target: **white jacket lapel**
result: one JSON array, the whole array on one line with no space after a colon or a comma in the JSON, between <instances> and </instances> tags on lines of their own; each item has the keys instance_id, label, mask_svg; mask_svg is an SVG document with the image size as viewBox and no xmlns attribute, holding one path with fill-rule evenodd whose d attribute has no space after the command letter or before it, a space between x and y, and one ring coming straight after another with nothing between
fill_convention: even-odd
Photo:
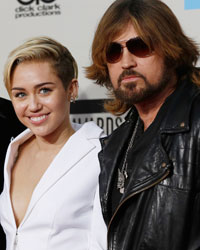
<instances>
[{"instance_id":1,"label":"white jacket lapel","mask_svg":"<svg viewBox=\"0 0 200 250\"><path fill-rule=\"evenodd\" d=\"M80 130L75 133L67 142L63 147L61 150L54 159L53 161L46 171L38 184L35 189L32 195L31 201L30 201L26 214L22 223L24 223L30 214L32 210L37 203L44 194L46 192L54 185L55 185L57 181L61 178L69 171L73 168L76 167L77 163L96 147L89 138L85 137L88 136Z\"/></svg>"}]
</instances>

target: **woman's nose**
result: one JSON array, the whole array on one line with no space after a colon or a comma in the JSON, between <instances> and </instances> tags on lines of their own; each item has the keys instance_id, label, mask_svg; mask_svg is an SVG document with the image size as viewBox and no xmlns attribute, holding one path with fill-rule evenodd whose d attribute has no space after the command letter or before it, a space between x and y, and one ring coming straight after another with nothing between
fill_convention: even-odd
<instances>
[{"instance_id":1,"label":"woman's nose","mask_svg":"<svg viewBox=\"0 0 200 250\"><path fill-rule=\"evenodd\" d=\"M35 112L41 109L42 106L40 102L39 98L36 98L38 97L34 95L30 97L29 100L29 109L30 111Z\"/></svg>"}]
</instances>

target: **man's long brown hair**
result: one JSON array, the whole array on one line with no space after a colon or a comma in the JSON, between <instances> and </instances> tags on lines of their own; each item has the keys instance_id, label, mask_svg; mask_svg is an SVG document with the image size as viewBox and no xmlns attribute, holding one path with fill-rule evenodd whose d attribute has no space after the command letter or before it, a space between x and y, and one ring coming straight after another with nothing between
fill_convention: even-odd
<instances>
[{"instance_id":1,"label":"man's long brown hair","mask_svg":"<svg viewBox=\"0 0 200 250\"><path fill-rule=\"evenodd\" d=\"M116 115L124 114L131 106L115 98L112 92L112 84L111 84L108 72L106 58L106 51L108 46L117 36L121 34L128 23L131 23L138 34L150 48L152 45L156 53L160 53L165 60L167 66L175 69L179 79L189 75L192 81L200 86L200 71L195 66L199 56L199 50L194 41L185 35L176 17L166 4L159 0L116 0L107 10L100 21L94 36L92 47L92 65L86 68L86 74L87 78L94 80L96 84L103 86L110 90L113 100L106 103L105 108L110 112Z\"/></svg>"}]
</instances>

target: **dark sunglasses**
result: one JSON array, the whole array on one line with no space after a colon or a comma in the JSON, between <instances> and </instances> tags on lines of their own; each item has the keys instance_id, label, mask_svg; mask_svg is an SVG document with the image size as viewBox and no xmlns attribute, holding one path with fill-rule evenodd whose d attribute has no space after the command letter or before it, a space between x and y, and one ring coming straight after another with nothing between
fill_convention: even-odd
<instances>
[{"instance_id":1,"label":"dark sunglasses","mask_svg":"<svg viewBox=\"0 0 200 250\"><path fill-rule=\"evenodd\" d=\"M132 38L125 42L125 45L115 42L113 42L109 45L107 50L106 53L106 59L108 63L115 63L119 61L120 61L121 58L123 53L123 48L126 47L130 53L138 57L145 57L151 54L152 50L153 49L149 49L149 48L140 37L135 37L137 38Z\"/></svg>"}]
</instances>

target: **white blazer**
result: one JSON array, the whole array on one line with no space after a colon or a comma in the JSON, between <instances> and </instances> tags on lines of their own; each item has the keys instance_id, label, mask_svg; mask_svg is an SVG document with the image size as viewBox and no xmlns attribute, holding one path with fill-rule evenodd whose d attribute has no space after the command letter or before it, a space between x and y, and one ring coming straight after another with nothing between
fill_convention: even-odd
<instances>
[{"instance_id":1,"label":"white blazer","mask_svg":"<svg viewBox=\"0 0 200 250\"><path fill-rule=\"evenodd\" d=\"M70 138L54 159L36 186L24 218L17 229L10 199L10 182L11 170L17 154L19 145L32 136L32 132L28 129L26 130L13 140L9 146L6 156L4 174L5 181L3 191L0 197L0 220L6 234L7 242L7 250L87 250L106 249L106 227L102 217L99 199L98 184L98 177L100 170L98 159L98 153L101 148L99 138L103 136L103 132L94 122L88 122L81 126L77 124L73 124L76 131Z\"/></svg>"}]
</instances>

